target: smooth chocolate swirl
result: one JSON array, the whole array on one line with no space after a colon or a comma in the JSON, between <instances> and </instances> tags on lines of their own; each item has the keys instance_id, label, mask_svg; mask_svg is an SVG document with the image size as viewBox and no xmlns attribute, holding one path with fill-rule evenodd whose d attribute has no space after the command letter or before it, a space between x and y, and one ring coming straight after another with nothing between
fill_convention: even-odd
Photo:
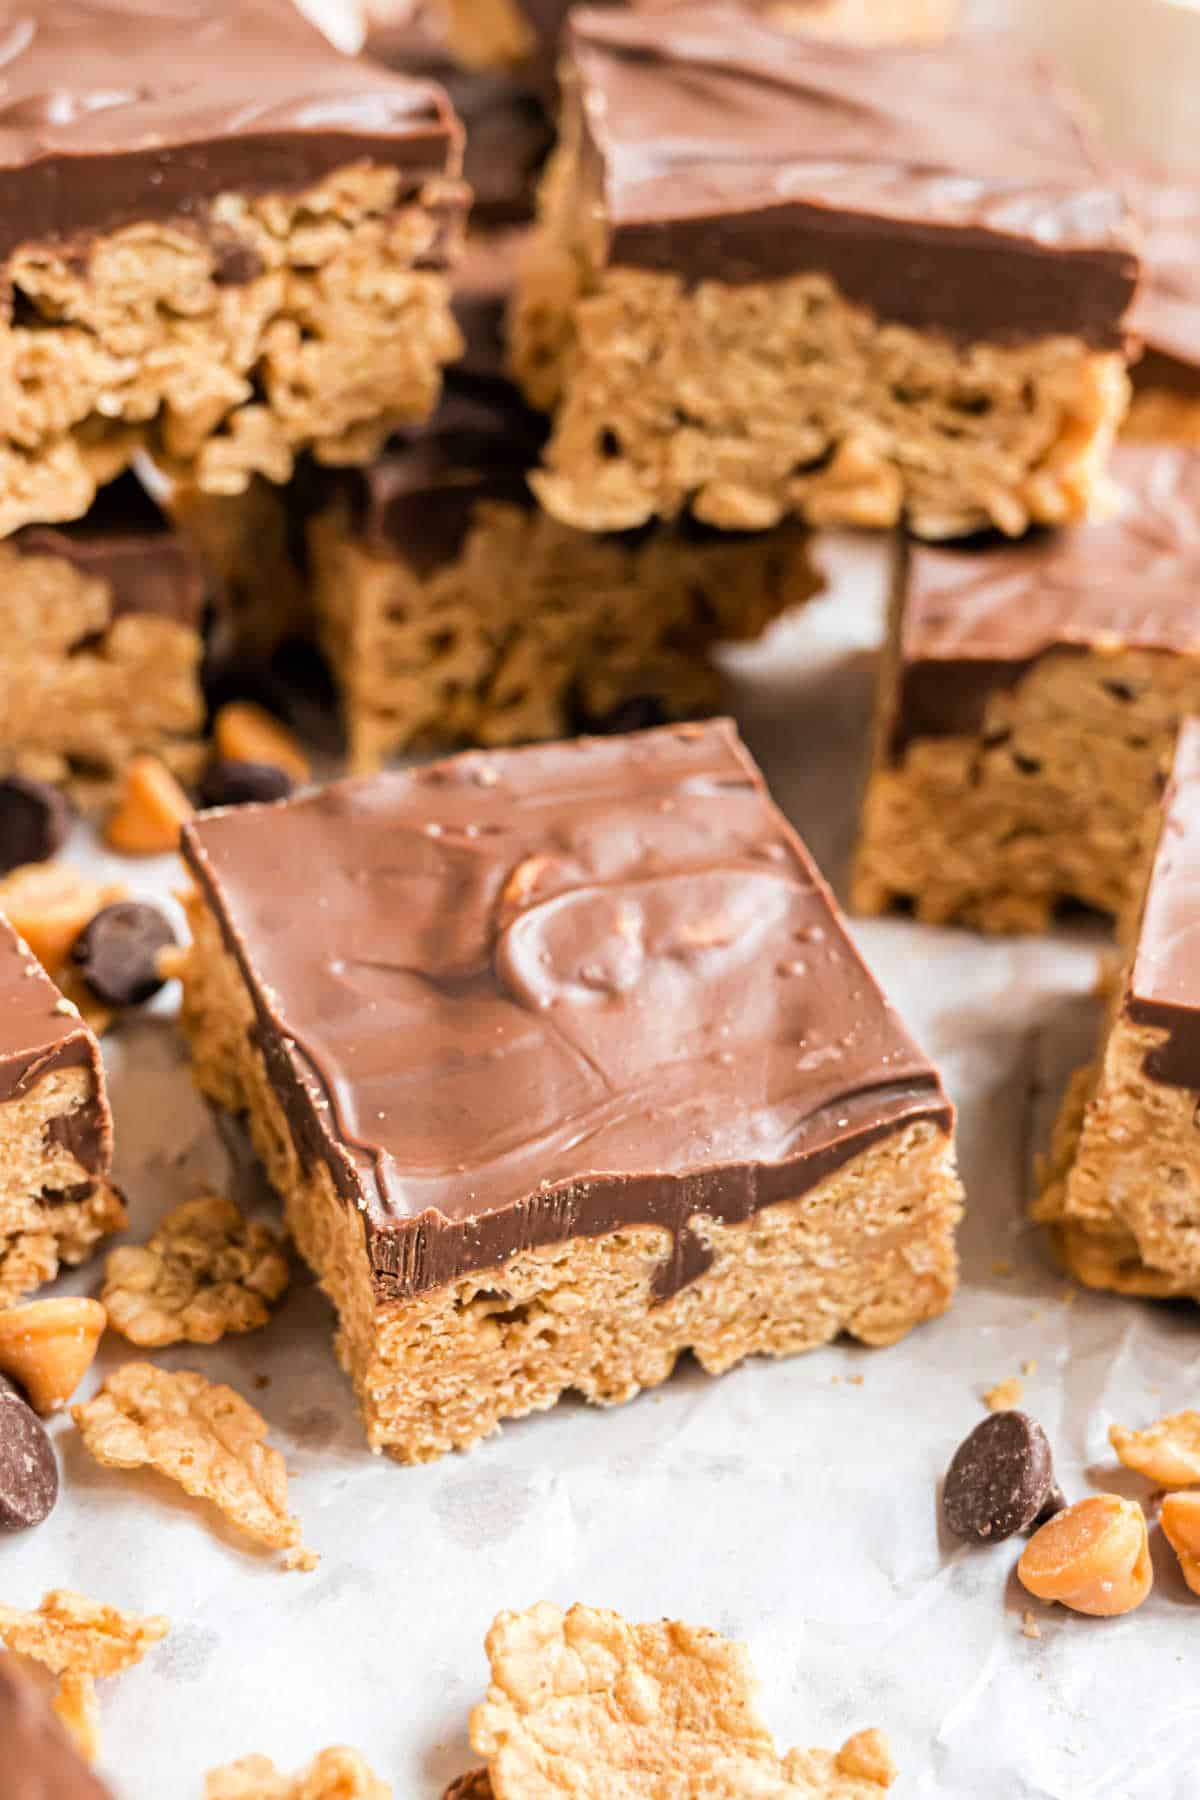
<instances>
[{"instance_id":1,"label":"smooth chocolate swirl","mask_svg":"<svg viewBox=\"0 0 1200 1800\"><path fill-rule=\"evenodd\" d=\"M731 724L723 723L461 757L420 770L346 782L282 805L203 815L186 831L184 851L257 1005L257 1035L303 1156L325 1160L345 1198L364 1211L379 1291L408 1294L504 1261L525 1247L647 1222L666 1227L675 1246L657 1281L666 1295L706 1267L709 1254L689 1223L697 1213L735 1222L770 1202L801 1194L864 1147L920 1118L948 1130L951 1112L935 1071L911 1041L855 951L815 865L768 797Z\"/></svg>"}]
</instances>

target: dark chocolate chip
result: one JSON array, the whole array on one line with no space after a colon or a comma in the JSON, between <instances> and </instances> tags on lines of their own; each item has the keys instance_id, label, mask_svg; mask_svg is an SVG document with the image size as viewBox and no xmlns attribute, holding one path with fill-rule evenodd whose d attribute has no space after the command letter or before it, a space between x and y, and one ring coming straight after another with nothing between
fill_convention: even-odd
<instances>
[{"instance_id":1,"label":"dark chocolate chip","mask_svg":"<svg viewBox=\"0 0 1200 1800\"><path fill-rule=\"evenodd\" d=\"M59 1475L52 1444L41 1422L15 1386L0 1375L0 1530L22 1530L42 1522L52 1511L58 1497Z\"/></svg>"},{"instance_id":2,"label":"dark chocolate chip","mask_svg":"<svg viewBox=\"0 0 1200 1800\"><path fill-rule=\"evenodd\" d=\"M1027 1529L1033 1531L1067 1508L1068 1503L1061 1487L1055 1481L1041 1508Z\"/></svg>"},{"instance_id":3,"label":"dark chocolate chip","mask_svg":"<svg viewBox=\"0 0 1200 1800\"><path fill-rule=\"evenodd\" d=\"M106 1005L122 1007L143 1003L157 993L164 983L157 966L158 953L177 941L170 923L157 908L146 903L129 901L112 904L96 914L75 940L70 954L91 991Z\"/></svg>"},{"instance_id":4,"label":"dark chocolate chip","mask_svg":"<svg viewBox=\"0 0 1200 1800\"><path fill-rule=\"evenodd\" d=\"M1050 1446L1041 1427L1025 1413L1007 1409L985 1418L959 1447L949 1467L944 1484L943 1509L946 1525L955 1535L971 1541L998 1542L1026 1529L1039 1515L1055 1488Z\"/></svg>"},{"instance_id":5,"label":"dark chocolate chip","mask_svg":"<svg viewBox=\"0 0 1200 1800\"><path fill-rule=\"evenodd\" d=\"M11 775L0 780L0 876L24 864L47 861L61 848L70 824L70 809L61 791L50 784L20 775Z\"/></svg>"},{"instance_id":6,"label":"dark chocolate chip","mask_svg":"<svg viewBox=\"0 0 1200 1800\"><path fill-rule=\"evenodd\" d=\"M668 723L668 714L661 699L651 694L630 695L603 712L592 712L580 701L573 707L573 723L579 732L589 735L618 735L639 730L656 728Z\"/></svg>"},{"instance_id":7,"label":"dark chocolate chip","mask_svg":"<svg viewBox=\"0 0 1200 1800\"><path fill-rule=\"evenodd\" d=\"M252 761L217 758L210 761L202 772L198 786L198 796L201 806L205 808L235 806L249 803L274 801L285 798L293 791L293 783L286 771L274 765Z\"/></svg>"}]
</instances>

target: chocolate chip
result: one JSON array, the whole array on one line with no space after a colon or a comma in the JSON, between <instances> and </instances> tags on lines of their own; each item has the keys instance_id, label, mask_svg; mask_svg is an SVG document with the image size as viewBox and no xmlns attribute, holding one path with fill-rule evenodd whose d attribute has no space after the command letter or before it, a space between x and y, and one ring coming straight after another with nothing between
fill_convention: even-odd
<instances>
[{"instance_id":1,"label":"chocolate chip","mask_svg":"<svg viewBox=\"0 0 1200 1800\"><path fill-rule=\"evenodd\" d=\"M177 942L170 923L156 907L143 902L119 902L100 910L84 928L72 945L71 956L91 991L106 1005L121 1007L142 1003L152 997L164 985L156 964L159 952Z\"/></svg>"},{"instance_id":2,"label":"chocolate chip","mask_svg":"<svg viewBox=\"0 0 1200 1800\"><path fill-rule=\"evenodd\" d=\"M22 1530L42 1522L52 1511L58 1497L59 1483L58 1467L51 1442L42 1424L14 1385L0 1375L0 1530Z\"/></svg>"},{"instance_id":3,"label":"chocolate chip","mask_svg":"<svg viewBox=\"0 0 1200 1800\"><path fill-rule=\"evenodd\" d=\"M1028 1528L1030 1530L1038 1528L1067 1508L1068 1503L1061 1487L1055 1481L1042 1506Z\"/></svg>"},{"instance_id":4,"label":"chocolate chip","mask_svg":"<svg viewBox=\"0 0 1200 1800\"><path fill-rule=\"evenodd\" d=\"M61 848L70 824L70 809L61 791L48 783L19 775L11 775L0 780L0 876L25 864L47 861Z\"/></svg>"},{"instance_id":5,"label":"chocolate chip","mask_svg":"<svg viewBox=\"0 0 1200 1800\"><path fill-rule=\"evenodd\" d=\"M1056 1494L1050 1446L1041 1427L1025 1413L1006 1409L983 1420L959 1447L949 1467L943 1490L943 1511L947 1527L958 1537L977 1542L998 1542L1030 1527Z\"/></svg>"},{"instance_id":6,"label":"chocolate chip","mask_svg":"<svg viewBox=\"0 0 1200 1800\"><path fill-rule=\"evenodd\" d=\"M293 783L287 772L275 765L253 761L215 758L208 763L201 775L198 787L198 797L202 807L221 807L280 800L287 797L293 790Z\"/></svg>"}]
</instances>

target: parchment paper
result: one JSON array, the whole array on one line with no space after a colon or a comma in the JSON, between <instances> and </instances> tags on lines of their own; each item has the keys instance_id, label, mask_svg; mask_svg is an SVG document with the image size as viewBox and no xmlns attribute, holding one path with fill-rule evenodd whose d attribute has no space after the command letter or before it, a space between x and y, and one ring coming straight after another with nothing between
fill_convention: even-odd
<instances>
[{"instance_id":1,"label":"parchment paper","mask_svg":"<svg viewBox=\"0 0 1200 1800\"><path fill-rule=\"evenodd\" d=\"M968 1550L938 1533L937 1484L954 1446L982 1415L981 1390L1033 1363L1025 1402L1049 1432L1069 1497L1103 1488L1148 1498L1148 1487L1113 1464L1105 1431L1200 1401L1200 1313L1087 1295L1068 1288L1023 1217L1032 1154L1069 1069L1088 1052L1099 1011L1091 995L1109 940L1102 930L1001 942L889 920L854 927L870 963L944 1071L961 1111L961 1161L969 1192L961 1292L951 1314L886 1352L839 1346L784 1363L754 1362L716 1381L685 1365L664 1388L612 1413L569 1402L461 1455L415 1470L369 1456L330 1344L331 1311L304 1272L267 1330L220 1346L161 1353L163 1362L228 1380L259 1404L294 1473L293 1504L322 1560L315 1574L286 1573L214 1524L214 1515L155 1476L98 1469L65 1419L53 1427L63 1465L63 1500L46 1526L0 1544L0 1596L30 1606L53 1584L171 1617L171 1635L141 1666L103 1687L104 1767L127 1800L199 1797L206 1768L256 1750L293 1769L330 1741L358 1746L404 1800L438 1800L443 1784L470 1764L466 1717L486 1685L482 1637L496 1610L547 1598L704 1623L750 1642L779 1743L835 1745L860 1726L885 1727L904 1771L897 1800L1122 1796L1190 1800L1200 1791L1199 1610L1155 1533L1156 1588L1145 1606L1124 1620L1088 1620L1029 1602L1012 1575L1020 1544ZM832 592L731 663L737 715L778 796L836 879L850 850L882 609L882 551L851 541L831 543ZM210 1182L271 1208L235 1130L218 1126L191 1088L164 997L158 1013L107 1040L122 1181L141 1237L164 1207ZM137 893L167 895L180 879L178 864L105 858L83 837L76 852L125 874ZM1024 1607L1037 1610L1041 1639L1021 1635ZM69 1285L95 1286L95 1265ZM123 1359L114 1339L101 1366Z\"/></svg>"}]
</instances>

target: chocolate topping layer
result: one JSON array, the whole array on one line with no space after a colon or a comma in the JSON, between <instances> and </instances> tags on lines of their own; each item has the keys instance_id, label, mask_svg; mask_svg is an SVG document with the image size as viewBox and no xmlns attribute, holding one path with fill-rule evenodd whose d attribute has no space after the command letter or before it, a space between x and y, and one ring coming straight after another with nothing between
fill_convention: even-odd
<instances>
[{"instance_id":1,"label":"chocolate topping layer","mask_svg":"<svg viewBox=\"0 0 1200 1800\"><path fill-rule=\"evenodd\" d=\"M1152 1080L1200 1092L1200 720L1185 721L1177 743L1169 787L1164 801L1161 832L1147 887L1136 952L1124 998L1124 1012L1135 1022L1159 1027L1169 1033L1165 1041L1147 1055L1143 1070Z\"/></svg>"},{"instance_id":2,"label":"chocolate topping layer","mask_svg":"<svg viewBox=\"0 0 1200 1800\"><path fill-rule=\"evenodd\" d=\"M689 1223L695 1213L737 1222L767 1203L802 1194L865 1147L921 1118L948 1131L952 1114L938 1079L863 966L810 856L774 806L730 723L457 757L423 769L346 782L279 805L203 815L185 831L184 852L254 998L261 1047L302 1155L326 1162L343 1197L363 1211L379 1295L403 1296L503 1262L523 1248L643 1223L667 1227L674 1246L656 1281L664 1297L706 1268L710 1253ZM320 904L303 902L320 870Z\"/></svg>"},{"instance_id":3,"label":"chocolate topping layer","mask_svg":"<svg viewBox=\"0 0 1200 1800\"><path fill-rule=\"evenodd\" d=\"M430 176L459 174L461 133L445 95L430 82L399 77L370 62L341 56L288 0L33 0L0 16L0 258L27 243L70 242L141 220L194 220L203 225L206 204L222 193L297 192L341 166L365 159L401 168L414 189Z\"/></svg>"},{"instance_id":4,"label":"chocolate topping layer","mask_svg":"<svg viewBox=\"0 0 1200 1800\"><path fill-rule=\"evenodd\" d=\"M969 341L1023 342L1062 332L1099 346L1118 346L1138 275L1130 223L1120 184L1099 162L1070 97L1044 64L1002 39L967 39L929 47L860 48L799 37L748 17L739 6L698 0L659 13L579 7L569 17L565 43L583 113L585 166L608 227L607 261L703 279L746 282L824 271L844 295L885 319Z\"/></svg>"},{"instance_id":5,"label":"chocolate topping layer","mask_svg":"<svg viewBox=\"0 0 1200 1800\"><path fill-rule=\"evenodd\" d=\"M0 1103L23 1097L54 1069L83 1067L91 1071L91 1100L61 1123L57 1140L67 1144L89 1174L102 1175L108 1171L112 1153L112 1124L107 1102L98 1042L81 1018L65 1001L5 918L0 914Z\"/></svg>"},{"instance_id":6,"label":"chocolate topping layer","mask_svg":"<svg viewBox=\"0 0 1200 1800\"><path fill-rule=\"evenodd\" d=\"M1135 368L1135 382L1140 386L1172 386L1194 391L1200 386L1200 177L1147 169L1125 171L1123 179L1142 229L1143 280L1130 321L1131 330L1143 339L1149 354ZM1183 365L1173 371L1169 363Z\"/></svg>"},{"instance_id":7,"label":"chocolate topping layer","mask_svg":"<svg viewBox=\"0 0 1200 1800\"><path fill-rule=\"evenodd\" d=\"M29 1679L19 1673L11 1657L0 1651L0 1800L112 1800L110 1791L84 1762L41 1694Z\"/></svg>"},{"instance_id":8,"label":"chocolate topping layer","mask_svg":"<svg viewBox=\"0 0 1200 1800\"><path fill-rule=\"evenodd\" d=\"M1200 450L1126 443L1115 451L1111 470L1122 492L1118 514L1109 521L1036 534L1017 542L992 540L954 548L910 546L900 631L901 667L892 733L894 750L920 737L973 734L981 728L988 695L1013 684L1046 652L1116 645L1188 654L1200 654Z\"/></svg>"},{"instance_id":9,"label":"chocolate topping layer","mask_svg":"<svg viewBox=\"0 0 1200 1800\"><path fill-rule=\"evenodd\" d=\"M103 489L86 518L69 525L25 527L7 541L23 555L65 558L83 574L105 581L110 591L110 618L129 614L154 614L200 629L207 591L203 567L185 537L168 523L131 474Z\"/></svg>"}]
</instances>

